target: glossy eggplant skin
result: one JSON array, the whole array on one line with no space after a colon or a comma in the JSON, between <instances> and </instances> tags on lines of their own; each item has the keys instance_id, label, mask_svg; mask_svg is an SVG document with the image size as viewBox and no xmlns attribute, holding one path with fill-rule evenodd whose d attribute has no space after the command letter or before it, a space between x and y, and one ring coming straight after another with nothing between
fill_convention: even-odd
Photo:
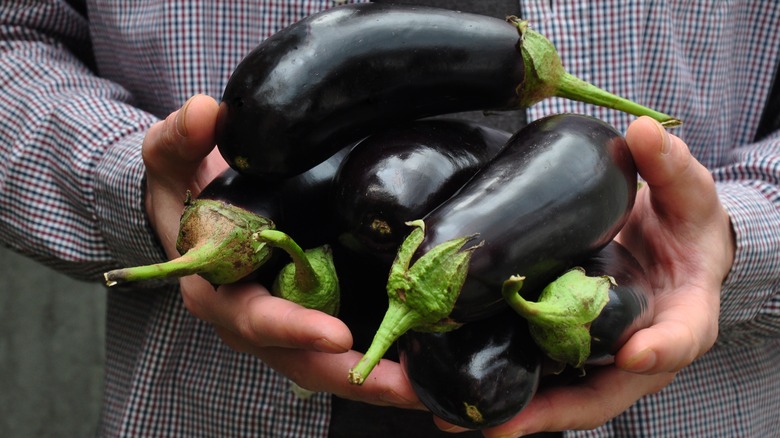
<instances>
[{"instance_id":1,"label":"glossy eggplant skin","mask_svg":"<svg viewBox=\"0 0 780 438\"><path fill-rule=\"evenodd\" d=\"M367 3L341 6L312 15L276 33L257 46L234 70L223 93L217 124L217 143L220 151L231 166L242 172L273 179L291 176L307 170L335 152L335 147L357 141L381 127L431 116L472 110L507 109L517 107L519 100L515 89L524 79L523 62L518 48L519 36L517 28L503 20L486 16L432 8Z\"/></svg>"},{"instance_id":2,"label":"glossy eggplant skin","mask_svg":"<svg viewBox=\"0 0 780 438\"><path fill-rule=\"evenodd\" d=\"M282 231L292 237L298 245L305 249L317 247L328 244L336 238L335 224L328 202L334 178L339 166L351 149L351 145L338 151L329 158L306 172L285 180L274 182L265 181L248 175L241 174L231 168L225 170L205 187L197 197L201 199L219 201L235 206L272 221L275 229ZM255 281L270 286L281 268L289 261L289 257L281 251L272 251L269 259L253 272L243 277L241 281ZM187 252L185 248L178 248L181 253ZM184 240L180 230L179 241Z\"/></svg>"},{"instance_id":3,"label":"glossy eggplant skin","mask_svg":"<svg viewBox=\"0 0 780 438\"><path fill-rule=\"evenodd\" d=\"M435 119L407 123L374 133L358 143L341 164L334 182L334 205L341 242L354 251L377 259L389 267L401 242L409 232L406 222L423 216L449 197L497 153L510 137L510 133L465 120L447 119Z\"/></svg>"},{"instance_id":4,"label":"glossy eggplant skin","mask_svg":"<svg viewBox=\"0 0 780 438\"><path fill-rule=\"evenodd\" d=\"M453 424L472 429L481 429L498 425L512 418L526 406L535 393L539 385L543 355L530 338L525 322L512 312L505 312L492 318L466 324L455 330L442 333L428 333L409 331L398 340L399 358L406 375L421 402L435 415Z\"/></svg>"},{"instance_id":5,"label":"glossy eggplant skin","mask_svg":"<svg viewBox=\"0 0 780 438\"><path fill-rule=\"evenodd\" d=\"M347 156L352 145L340 149L329 158L308 171L291 178L275 182L269 182L247 175L242 174L231 168L227 169L202 190L197 198L216 200L237 206L273 221L276 228L291 236L302 248L310 248L328 243L336 236L336 229L328 202L335 176L341 163Z\"/></svg>"},{"instance_id":6,"label":"glossy eggplant skin","mask_svg":"<svg viewBox=\"0 0 780 438\"><path fill-rule=\"evenodd\" d=\"M575 114L558 114L536 120L513 135L501 152L453 196L423 218L427 234L417 254L427 253L433 247L450 239L472 235L483 244L474 250L465 282L450 317L461 322L482 319L506 307L501 292L503 282L513 275L525 275L524 295L534 297L549 282L564 271L583 261L609 243L627 220L635 199L637 183L636 169L624 138L611 125L592 117Z\"/></svg>"},{"instance_id":7,"label":"glossy eggplant skin","mask_svg":"<svg viewBox=\"0 0 780 438\"><path fill-rule=\"evenodd\" d=\"M581 265L587 276L609 275L616 281L610 286L608 302L599 315L590 325L591 343L590 354L585 362L586 365L602 365L614 362L614 355L635 332L651 325L654 315L654 299L653 290L642 266L624 246L614 241L608 245Z\"/></svg>"}]
</instances>

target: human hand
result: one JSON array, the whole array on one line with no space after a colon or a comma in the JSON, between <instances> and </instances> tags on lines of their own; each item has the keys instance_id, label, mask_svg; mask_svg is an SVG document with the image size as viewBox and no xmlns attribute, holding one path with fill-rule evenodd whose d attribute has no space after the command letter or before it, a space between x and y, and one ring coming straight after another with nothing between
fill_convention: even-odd
<instances>
[{"instance_id":1,"label":"human hand","mask_svg":"<svg viewBox=\"0 0 780 438\"><path fill-rule=\"evenodd\" d=\"M347 326L338 319L315 310L306 309L289 301L271 296L267 289L259 285L241 284L221 286L216 292L210 283L194 275L180 279L181 291L185 306L193 315L214 325L216 331L227 344L236 350L253 354L306 389L334 393L342 397L380 404L416 408L421 406L397 363L386 361L363 386L349 385L346 374L351 367L362 355L351 350L352 336ZM217 102L206 96L194 96L180 109L149 129L143 143L143 157L147 172L146 208L151 222L169 258L177 257L176 242L180 217L188 189L194 196L228 166L214 146L214 129L218 108Z\"/></svg>"},{"instance_id":2,"label":"human hand","mask_svg":"<svg viewBox=\"0 0 780 438\"><path fill-rule=\"evenodd\" d=\"M488 437L519 436L535 432L596 428L622 412L644 395L659 391L673 380L675 374L711 348L717 336L721 285L733 263L735 245L729 219L719 200L709 171L691 156L686 145L651 119L643 117L632 123L625 135L639 172L646 184L639 192L630 219L617 238L637 257L647 271L655 293L655 315L651 326L634 334L616 355L615 365L588 370L588 375L574 384L541 389L529 405L509 422L483 432ZM441 428L456 431L447 424L437 420Z\"/></svg>"}]
</instances>

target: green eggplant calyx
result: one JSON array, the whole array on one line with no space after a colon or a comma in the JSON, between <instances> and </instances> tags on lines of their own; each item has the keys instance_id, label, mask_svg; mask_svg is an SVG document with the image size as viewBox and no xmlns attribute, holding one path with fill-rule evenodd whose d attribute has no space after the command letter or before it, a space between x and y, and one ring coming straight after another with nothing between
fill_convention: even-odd
<instances>
[{"instance_id":1,"label":"green eggplant calyx","mask_svg":"<svg viewBox=\"0 0 780 438\"><path fill-rule=\"evenodd\" d=\"M441 243L422 256L412 265L412 259L423 240L425 231L424 223L420 220L407 223L415 227L401 245L391 268L387 283L388 309L369 348L359 362L350 370L348 379L351 384L362 384L390 347L400 336L410 330L440 332L454 329L460 326L448 318L456 302L466 278L469 264L473 252L478 246L463 248L474 236L457 238Z\"/></svg>"},{"instance_id":2,"label":"green eggplant calyx","mask_svg":"<svg viewBox=\"0 0 780 438\"><path fill-rule=\"evenodd\" d=\"M520 48L525 70L525 80L518 87L517 93L521 98L520 103L521 107L529 107L547 98L555 96L618 110L637 116L645 115L654 119L666 127L675 127L681 125L683 121L602 89L567 72L563 66L561 59L554 44L543 35L531 29L527 21L511 16L506 19L516 26L520 35Z\"/></svg>"},{"instance_id":3,"label":"green eggplant calyx","mask_svg":"<svg viewBox=\"0 0 780 438\"><path fill-rule=\"evenodd\" d=\"M325 245L304 251L289 235L277 230L264 230L256 233L255 238L288 253L292 261L283 267L276 276L272 288L272 292L275 296L286 299L311 309L319 310L334 316L338 314L340 303L340 291L338 278L333 260L332 252L329 246Z\"/></svg>"},{"instance_id":4,"label":"green eggplant calyx","mask_svg":"<svg viewBox=\"0 0 780 438\"><path fill-rule=\"evenodd\" d=\"M599 316L609 299L609 291L615 280L609 276L589 277L582 268L573 268L546 286L536 302L525 300L519 292L522 287L523 277L513 276L504 282L502 293L506 301L514 310L528 321L530 334L539 347L553 360L571 365L576 368L581 368L590 354L590 325Z\"/></svg>"},{"instance_id":5,"label":"green eggplant calyx","mask_svg":"<svg viewBox=\"0 0 780 438\"><path fill-rule=\"evenodd\" d=\"M520 50L525 71L524 82L518 86L518 94L521 98L520 103L522 107L529 107L545 99L556 95L558 86L565 72L559 55L553 44L545 37L530 29L527 21L514 17L509 17L508 21L516 26L520 35Z\"/></svg>"},{"instance_id":6,"label":"green eggplant calyx","mask_svg":"<svg viewBox=\"0 0 780 438\"><path fill-rule=\"evenodd\" d=\"M180 219L177 249L181 256L168 261L156 264L117 269L105 273L104 278L107 286L114 286L121 283L146 280L157 280L197 274L215 285L232 283L241 279L260 267L271 256L271 251L265 243L259 242L252 237L257 231L273 228L274 224L271 220L236 206L213 200L191 200L188 193L184 211Z\"/></svg>"}]
</instances>

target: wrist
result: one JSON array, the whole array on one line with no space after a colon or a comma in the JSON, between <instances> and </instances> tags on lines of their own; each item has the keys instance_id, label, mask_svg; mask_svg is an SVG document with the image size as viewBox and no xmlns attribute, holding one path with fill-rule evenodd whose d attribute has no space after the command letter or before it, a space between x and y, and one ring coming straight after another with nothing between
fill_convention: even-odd
<instances>
[{"instance_id":1,"label":"wrist","mask_svg":"<svg viewBox=\"0 0 780 438\"><path fill-rule=\"evenodd\" d=\"M780 254L777 250L780 245L780 234L775 230L780 229L780 217L777 213L777 209L765 195L760 186L755 186L735 181L716 183L721 202L728 214L733 235L733 257L730 269L722 285L721 298L721 325L729 326L743 322L751 317L775 294L778 277L777 267L780 266Z\"/></svg>"}]
</instances>

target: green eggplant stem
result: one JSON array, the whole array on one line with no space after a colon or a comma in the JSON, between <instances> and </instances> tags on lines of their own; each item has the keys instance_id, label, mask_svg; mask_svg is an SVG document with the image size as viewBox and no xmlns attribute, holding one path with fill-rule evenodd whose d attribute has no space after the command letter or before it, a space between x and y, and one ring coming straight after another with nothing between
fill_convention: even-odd
<instances>
[{"instance_id":1,"label":"green eggplant stem","mask_svg":"<svg viewBox=\"0 0 780 438\"><path fill-rule=\"evenodd\" d=\"M272 247L278 248L287 252L292 261L281 269L275 279L272 288L272 292L275 296L283 298L309 308L319 310L334 316L338 314L340 303L340 287L330 247L326 245L304 251L289 235L281 231L268 229L255 233L254 238Z\"/></svg>"},{"instance_id":2,"label":"green eggplant stem","mask_svg":"<svg viewBox=\"0 0 780 438\"><path fill-rule=\"evenodd\" d=\"M425 318L417 312L396 300L390 300L388 308L379 327L387 327L387 329L378 330L371 344L366 352L360 360L349 372L348 379L351 384L362 385L369 374L396 340L409 330L425 322Z\"/></svg>"},{"instance_id":3,"label":"green eggplant stem","mask_svg":"<svg viewBox=\"0 0 780 438\"><path fill-rule=\"evenodd\" d=\"M555 46L544 36L530 28L527 21L513 16L506 19L516 26L521 37L520 47L525 67L525 82L519 86L519 95L524 97L520 102L523 107L528 107L546 98L555 96L583 102L621 111L637 116L648 116L654 119L666 127L674 127L682 125L682 121L678 119L602 89L567 72L564 68Z\"/></svg>"},{"instance_id":4,"label":"green eggplant stem","mask_svg":"<svg viewBox=\"0 0 780 438\"><path fill-rule=\"evenodd\" d=\"M145 280L156 280L180 277L197 274L215 285L233 283L252 273L268 260L271 252L266 244L253 239L253 234L261 230L275 227L271 220L239 207L219 201L206 199L192 200L188 192L184 210L180 220L177 241L177 250L183 255L168 261L150 265L121 268L104 273L104 278L107 286L114 286L121 283Z\"/></svg>"},{"instance_id":5,"label":"green eggplant stem","mask_svg":"<svg viewBox=\"0 0 780 438\"><path fill-rule=\"evenodd\" d=\"M435 332L456 329L459 325L448 318L453 308L465 281L472 253L479 245L463 248L474 236L456 238L439 244L423 255L412 264L412 259L424 238L424 223L420 220L407 223L415 228L402 243L390 271L387 284L388 308L371 344L365 354L353 368L349 370L348 381L353 384L361 385L386 352L399 337L410 330Z\"/></svg>"},{"instance_id":6,"label":"green eggplant stem","mask_svg":"<svg viewBox=\"0 0 780 438\"><path fill-rule=\"evenodd\" d=\"M512 309L529 321L535 324L552 325L568 323L566 314L557 305L540 301L536 302L524 299L519 292L522 287L525 277L521 276L512 276L504 282L502 290L503 297Z\"/></svg>"},{"instance_id":7,"label":"green eggplant stem","mask_svg":"<svg viewBox=\"0 0 780 438\"><path fill-rule=\"evenodd\" d=\"M256 238L272 246L283 250L288 253L295 267L295 281L302 292L308 292L313 290L319 286L319 279L304 251L290 236L283 232L276 230L267 229L260 231L255 234Z\"/></svg>"},{"instance_id":8,"label":"green eggplant stem","mask_svg":"<svg viewBox=\"0 0 780 438\"><path fill-rule=\"evenodd\" d=\"M518 313L532 315L539 313L534 307L535 303L524 299L520 294L525 278L524 276L514 275L504 281L502 289L502 295L507 304Z\"/></svg>"},{"instance_id":9,"label":"green eggplant stem","mask_svg":"<svg viewBox=\"0 0 780 438\"><path fill-rule=\"evenodd\" d=\"M156 279L178 278L199 273L211 263L210 257L219 250L212 243L206 243L201 246L192 249L185 254L179 257L168 261L155 264L116 269L104 273L104 279L107 286L111 287L122 283Z\"/></svg>"}]
</instances>

